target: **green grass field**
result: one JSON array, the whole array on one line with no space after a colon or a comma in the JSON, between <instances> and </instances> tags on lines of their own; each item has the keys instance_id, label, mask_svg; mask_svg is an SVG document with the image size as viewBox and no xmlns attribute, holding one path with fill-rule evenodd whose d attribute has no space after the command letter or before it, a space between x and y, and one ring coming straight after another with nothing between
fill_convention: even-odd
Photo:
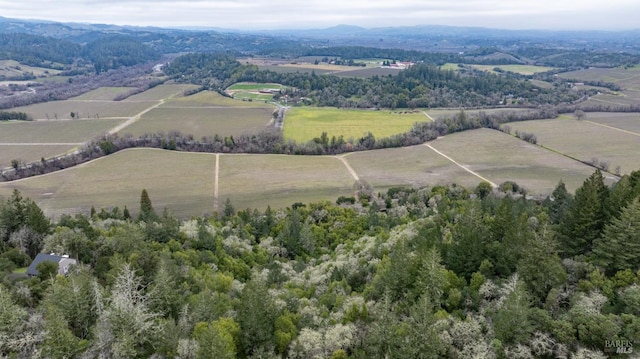
<instances>
[{"instance_id":1,"label":"green grass field","mask_svg":"<svg viewBox=\"0 0 640 359\"><path fill-rule=\"evenodd\" d=\"M10 167L12 160L18 160L24 163L29 163L39 161L43 158L47 159L67 152L76 147L71 145L41 145L37 146L27 145L0 145L0 169Z\"/></svg>"},{"instance_id":2,"label":"green grass field","mask_svg":"<svg viewBox=\"0 0 640 359\"><path fill-rule=\"evenodd\" d=\"M177 131L187 134L192 134L196 138L218 134L222 136L236 136L247 133L256 133L266 128L272 119L274 108L270 107L263 108L259 107L220 107L216 108L194 107L174 107L167 106L154 109L144 114L142 118L120 132L137 136L147 133Z\"/></svg>"},{"instance_id":3,"label":"green grass field","mask_svg":"<svg viewBox=\"0 0 640 359\"><path fill-rule=\"evenodd\" d=\"M80 120L58 121L38 121L16 122L0 122L0 143L77 143L86 141L102 134L124 121L120 119L102 119L98 120Z\"/></svg>"},{"instance_id":4,"label":"green grass field","mask_svg":"<svg viewBox=\"0 0 640 359\"><path fill-rule=\"evenodd\" d=\"M561 179L570 191L574 190L596 169L556 153L544 149L498 131L486 129L479 129L452 134L430 142L432 146L468 168L497 184L510 180L514 181L528 190L532 194L550 194Z\"/></svg>"},{"instance_id":5,"label":"green grass field","mask_svg":"<svg viewBox=\"0 0 640 359\"><path fill-rule=\"evenodd\" d=\"M257 91L267 89L282 89L283 85L275 83L249 83L243 82L234 84L227 88L227 90L236 91L242 90L251 91Z\"/></svg>"},{"instance_id":6,"label":"green grass field","mask_svg":"<svg viewBox=\"0 0 640 359\"><path fill-rule=\"evenodd\" d=\"M421 111L406 113L401 110L396 111L346 110L331 108L300 107L288 110L284 122L284 137L300 143L307 142L327 131L328 137L343 135L345 139L352 137L356 139L365 135L369 131L377 138L385 137L395 134L406 132L417 122L430 121Z\"/></svg>"},{"instance_id":7,"label":"green grass field","mask_svg":"<svg viewBox=\"0 0 640 359\"><path fill-rule=\"evenodd\" d=\"M373 186L375 190L384 192L391 187L400 186L419 187L427 185L434 185L454 183L472 188L476 186L481 180L460 168L445 158L423 145L409 147L349 153L345 158L361 179Z\"/></svg>"},{"instance_id":8,"label":"green grass field","mask_svg":"<svg viewBox=\"0 0 640 359\"><path fill-rule=\"evenodd\" d=\"M15 188L38 203L45 211L47 215L58 216L64 213L87 213L93 204L97 208L108 208L118 205L122 210L125 205L134 213L138 213L140 193L143 188L147 189L155 209L160 214L165 206L181 218L213 212L214 177L215 155L166 151L150 149L133 149L123 151L76 167L42 176L25 179L9 183L0 183L0 196L7 196Z\"/></svg>"},{"instance_id":9,"label":"green grass field","mask_svg":"<svg viewBox=\"0 0 640 359\"><path fill-rule=\"evenodd\" d=\"M297 202L306 203L321 200L333 200L342 195L351 197L354 193L353 185L355 181L340 160L333 157L315 156L252 155L222 155L220 164L219 195L221 207L228 197L236 209L255 208L265 209L268 204L273 208L281 208Z\"/></svg>"},{"instance_id":10,"label":"green grass field","mask_svg":"<svg viewBox=\"0 0 640 359\"><path fill-rule=\"evenodd\" d=\"M584 161L589 162L594 158L608 163L612 172L619 165L622 174L627 173L640 168L640 137L636 135L590 123L589 114L587 114L587 121L577 121L568 116L562 116L558 119L518 122L510 123L513 133L517 130L535 133L539 144ZM613 114L609 119L609 126L615 126L615 118Z\"/></svg>"}]
</instances>

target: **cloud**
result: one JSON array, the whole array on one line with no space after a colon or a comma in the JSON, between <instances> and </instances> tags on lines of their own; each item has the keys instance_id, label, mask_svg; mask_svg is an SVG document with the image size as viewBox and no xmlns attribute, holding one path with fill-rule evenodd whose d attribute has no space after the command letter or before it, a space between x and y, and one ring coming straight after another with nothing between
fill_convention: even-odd
<instances>
[{"instance_id":1,"label":"cloud","mask_svg":"<svg viewBox=\"0 0 640 359\"><path fill-rule=\"evenodd\" d=\"M512 1L504 0L425 0L323 0L285 0L275 1L253 0L178 1L168 0L68 0L57 2L45 0L15 1L0 0L0 6L3 10L2 16L9 17L41 19L68 22L82 22L137 25L170 26L208 26L251 29L268 28L302 28L325 27L341 24L351 24L369 27L440 24L480 26L498 28L604 29L628 29L638 27L634 14L640 13L640 3L634 0L608 0L605 7L600 0L584 0L579 3L567 0Z\"/></svg>"}]
</instances>

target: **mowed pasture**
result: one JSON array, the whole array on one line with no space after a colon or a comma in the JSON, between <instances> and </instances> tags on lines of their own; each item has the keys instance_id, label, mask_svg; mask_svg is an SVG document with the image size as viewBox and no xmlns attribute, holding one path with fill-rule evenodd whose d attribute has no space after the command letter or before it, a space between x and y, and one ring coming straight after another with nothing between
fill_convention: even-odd
<instances>
[{"instance_id":1,"label":"mowed pasture","mask_svg":"<svg viewBox=\"0 0 640 359\"><path fill-rule=\"evenodd\" d=\"M71 145L8 145L0 144L0 170L11 166L11 160L17 160L23 163L29 163L39 161L43 158L47 159L54 156L66 153L77 146Z\"/></svg>"},{"instance_id":2,"label":"mowed pasture","mask_svg":"<svg viewBox=\"0 0 640 359\"><path fill-rule=\"evenodd\" d=\"M640 136L626 132L617 124L615 119L619 114L610 113L607 122L607 127L591 122L589 112L586 120L580 121L573 119L569 116L562 116L556 119L516 122L508 124L514 133L517 130L536 134L538 144L586 162L596 161L608 163L611 172L619 166L622 174L627 173L640 168ZM628 118L622 121L628 123ZM599 116L594 116L595 121ZM600 115L601 119L606 116Z\"/></svg>"},{"instance_id":3,"label":"mowed pasture","mask_svg":"<svg viewBox=\"0 0 640 359\"><path fill-rule=\"evenodd\" d=\"M272 208L282 208L297 202L307 203L322 200L334 200L340 195L349 196L354 195L353 185L355 181L341 161L335 157L325 156L248 155L240 154L236 155L221 155L219 173L219 205L221 211L225 201L228 197L236 209L255 208L265 209L269 204Z\"/></svg>"},{"instance_id":4,"label":"mowed pasture","mask_svg":"<svg viewBox=\"0 0 640 359\"><path fill-rule=\"evenodd\" d=\"M584 164L499 131L487 129L478 129L452 134L429 142L429 144L462 165L497 184L507 181L513 181L525 188L531 194L549 195L561 179L571 192L581 185L585 178L594 172L594 168ZM608 182L612 183L614 178L609 178Z\"/></svg>"},{"instance_id":5,"label":"mowed pasture","mask_svg":"<svg viewBox=\"0 0 640 359\"><path fill-rule=\"evenodd\" d=\"M29 143L81 143L103 134L124 121L123 119L92 119L90 120L41 121L7 122L0 122L0 143L10 144Z\"/></svg>"},{"instance_id":6,"label":"mowed pasture","mask_svg":"<svg viewBox=\"0 0 640 359\"><path fill-rule=\"evenodd\" d=\"M150 133L178 131L184 134L190 134L199 139L203 136L212 136L216 134L223 136L238 136L242 134L253 134L265 129L272 120L274 107L178 107L164 106L153 109L143 115L140 119L121 131L121 133L139 136L146 133Z\"/></svg>"},{"instance_id":7,"label":"mowed pasture","mask_svg":"<svg viewBox=\"0 0 640 359\"><path fill-rule=\"evenodd\" d=\"M79 100L94 101L98 100L105 101L110 101L114 100L117 96L128 93L128 92L133 90L135 88L129 87L102 87L97 89L90 91L79 96L74 97L70 100Z\"/></svg>"},{"instance_id":8,"label":"mowed pasture","mask_svg":"<svg viewBox=\"0 0 640 359\"><path fill-rule=\"evenodd\" d=\"M115 117L121 118L133 116L156 104L158 101L127 102L125 101L116 102L112 101L102 101L70 100L41 103L22 107L11 108L11 111L25 112L37 120L56 120L71 119L71 111L82 119L92 118L95 119L101 119Z\"/></svg>"},{"instance_id":9,"label":"mowed pasture","mask_svg":"<svg viewBox=\"0 0 640 359\"><path fill-rule=\"evenodd\" d=\"M395 111L384 110L380 111L368 110L349 110L332 108L301 107L288 110L285 117L284 126L284 137L300 143L305 143L326 132L329 138L343 136L345 140L351 138L358 139L370 132L377 138L386 137L408 131L415 123L429 121L429 118L419 111L405 111L401 110Z\"/></svg>"},{"instance_id":10,"label":"mowed pasture","mask_svg":"<svg viewBox=\"0 0 640 359\"><path fill-rule=\"evenodd\" d=\"M586 113L586 120L613 127L619 129L632 132L638 134L640 137L640 113Z\"/></svg>"},{"instance_id":11,"label":"mowed pasture","mask_svg":"<svg viewBox=\"0 0 640 359\"><path fill-rule=\"evenodd\" d=\"M13 189L17 189L40 205L47 215L56 217L65 213L87 213L92 205L98 208L108 208L119 206L121 211L126 205L134 214L138 212L141 189L147 189L154 207L160 215L165 207L169 209L176 215L183 218L213 212L215 154L177 152L152 149L129 149L68 169L41 176L0 184L0 196L8 197Z\"/></svg>"},{"instance_id":12,"label":"mowed pasture","mask_svg":"<svg viewBox=\"0 0 640 359\"><path fill-rule=\"evenodd\" d=\"M388 188L400 186L417 187L439 185L447 185L453 183L473 188L482 180L467 172L450 161L423 145L407 147L350 153L344 157L361 179L371 185L375 190L385 192Z\"/></svg>"},{"instance_id":13,"label":"mowed pasture","mask_svg":"<svg viewBox=\"0 0 640 359\"><path fill-rule=\"evenodd\" d=\"M209 91L203 91L192 95L167 99L159 108L168 107L240 107L244 108L249 107L265 107L265 103L242 101L233 99L229 97L223 96L215 92Z\"/></svg>"},{"instance_id":14,"label":"mowed pasture","mask_svg":"<svg viewBox=\"0 0 640 359\"><path fill-rule=\"evenodd\" d=\"M189 90L195 89L199 86L187 84L163 84L154 87L150 89L139 94L134 95L129 97L121 102L138 102L159 101L175 97L179 97L183 95L184 91Z\"/></svg>"}]
</instances>

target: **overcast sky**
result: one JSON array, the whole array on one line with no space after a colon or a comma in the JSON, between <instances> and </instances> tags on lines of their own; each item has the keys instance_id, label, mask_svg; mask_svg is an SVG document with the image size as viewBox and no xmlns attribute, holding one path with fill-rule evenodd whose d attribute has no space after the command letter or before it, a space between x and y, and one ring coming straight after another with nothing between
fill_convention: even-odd
<instances>
[{"instance_id":1,"label":"overcast sky","mask_svg":"<svg viewBox=\"0 0 640 359\"><path fill-rule=\"evenodd\" d=\"M324 28L340 24L357 25L370 28L390 26L437 25L475 26L510 29L534 29L573 30L578 29L619 30L640 28L640 1L636 0L412 0L212 0L205 1L143 0L0 0L0 15L5 17L50 20L64 22L77 22L128 25L174 27L218 27L240 29Z\"/></svg>"}]
</instances>

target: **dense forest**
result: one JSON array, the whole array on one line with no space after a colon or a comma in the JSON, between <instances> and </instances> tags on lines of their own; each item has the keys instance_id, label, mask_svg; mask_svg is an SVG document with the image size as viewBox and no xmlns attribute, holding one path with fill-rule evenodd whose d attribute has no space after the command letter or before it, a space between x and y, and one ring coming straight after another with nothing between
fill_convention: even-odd
<instances>
[{"instance_id":1,"label":"dense forest","mask_svg":"<svg viewBox=\"0 0 640 359\"><path fill-rule=\"evenodd\" d=\"M472 76L462 75L450 70L441 70L435 66L420 62L394 76L363 78L355 78L303 73L280 73L260 69L253 65L241 65L233 56L226 54L187 54L177 58L165 69L166 73L177 80L197 84L221 91L231 84L241 81L251 81L263 83L275 82L295 88L295 92L285 94L297 98L303 97L312 99L315 105L322 106L370 108L374 107L395 108L440 107L472 107L505 105L508 100L520 105L534 105L568 103L578 100L584 93L573 91L567 86L558 86L548 89L543 89L508 75L499 75L483 72L476 73Z\"/></svg>"},{"instance_id":2,"label":"dense forest","mask_svg":"<svg viewBox=\"0 0 640 359\"><path fill-rule=\"evenodd\" d=\"M236 210L228 199L221 213L180 222L166 210L157 213L152 204L153 193L142 191L138 210L114 208L61 217L54 223L34 203L17 192L0 202L0 355L12 357L37 356L56 358L148 358L534 358L605 358L632 351L640 333L640 171L635 171L608 188L601 173L595 171L572 196L561 182L547 200L535 202L511 191L519 188L515 183L505 183L497 193L486 182L471 190L454 185L419 189L393 188L385 193L373 193L363 185L354 197L340 197L336 203L295 204L283 210ZM39 275L27 278L14 270L28 265L38 252L68 254L79 261L68 276L54 275L58 265L50 261L38 264Z\"/></svg>"}]
</instances>

